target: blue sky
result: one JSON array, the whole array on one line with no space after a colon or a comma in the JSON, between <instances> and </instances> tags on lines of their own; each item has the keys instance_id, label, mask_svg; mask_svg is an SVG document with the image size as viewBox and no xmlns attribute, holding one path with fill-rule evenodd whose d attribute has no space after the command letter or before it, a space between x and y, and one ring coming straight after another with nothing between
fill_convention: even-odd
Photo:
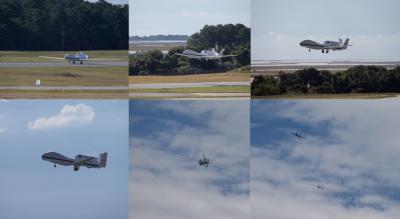
<instances>
[{"instance_id":1,"label":"blue sky","mask_svg":"<svg viewBox=\"0 0 400 219\"><path fill-rule=\"evenodd\" d=\"M300 1L280 0L252 0L252 60L271 60L278 59L289 60L298 59L302 60L307 59L379 59L400 60L400 18L397 10L400 6L400 2L396 0L356 0L352 1L340 0L335 1L321 0L304 0ZM309 39L321 42L328 40L338 40L338 38L350 38L350 42L353 46L344 51L338 51L323 55L319 50L309 53L306 49L299 46L299 42L305 39Z\"/></svg>"},{"instance_id":2,"label":"blue sky","mask_svg":"<svg viewBox=\"0 0 400 219\"><path fill-rule=\"evenodd\" d=\"M2 154L0 161L0 218L34 218L51 219L57 214L57 218L91 218L95 219L122 218L128 218L128 105L127 101L48 100L0 100L0 142ZM101 169L88 169L82 166L78 172L73 172L73 167L58 166L54 168L51 163L41 160L41 154L48 151L55 151L71 157L79 153L97 156L102 152L108 152L107 168Z\"/></svg>"},{"instance_id":3,"label":"blue sky","mask_svg":"<svg viewBox=\"0 0 400 219\"><path fill-rule=\"evenodd\" d=\"M396 219L400 213L400 179L399 175L400 167L398 156L400 154L398 129L400 104L397 99L387 99L383 100L324 100L278 101L252 100L251 107L251 192L252 219L267 218L283 219L300 218L308 218L331 219L337 218L368 219ZM305 137L299 140L288 131L297 131ZM327 188L323 191L316 189L316 184L322 184Z\"/></svg>"},{"instance_id":4,"label":"blue sky","mask_svg":"<svg viewBox=\"0 0 400 219\"><path fill-rule=\"evenodd\" d=\"M169 101L130 101L130 108L130 155L130 218L163 218L168 214L168 218L217 219L225 218L240 219L249 217L249 145L250 141L249 112L249 101L234 100L202 101ZM198 166L198 160L204 155L213 160L211 166L206 168Z\"/></svg>"},{"instance_id":5,"label":"blue sky","mask_svg":"<svg viewBox=\"0 0 400 219\"><path fill-rule=\"evenodd\" d=\"M241 23L250 27L250 0L237 0L233 1L229 0L150 0L130 0L130 20L129 18L130 28L129 32L130 36L135 35L143 36L161 34L181 34L190 35L200 30L206 24L211 25L233 23Z\"/></svg>"}]
</instances>

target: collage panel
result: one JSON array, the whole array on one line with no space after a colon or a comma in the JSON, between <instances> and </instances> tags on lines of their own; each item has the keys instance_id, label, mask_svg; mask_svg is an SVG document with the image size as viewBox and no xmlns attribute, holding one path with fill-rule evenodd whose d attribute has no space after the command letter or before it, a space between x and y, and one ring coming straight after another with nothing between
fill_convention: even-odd
<instances>
[{"instance_id":1,"label":"collage panel","mask_svg":"<svg viewBox=\"0 0 400 219\"><path fill-rule=\"evenodd\" d=\"M250 5L251 1L247 0L205 0L201 1L193 0L175 0L171 1L149 0L130 0L129 75L129 90L131 98L142 99L201 98L248 98L250 90L249 76L250 72Z\"/></svg>"},{"instance_id":2,"label":"collage panel","mask_svg":"<svg viewBox=\"0 0 400 219\"><path fill-rule=\"evenodd\" d=\"M285 101L273 100L252 100L251 105L251 219L267 218L282 219L305 218L332 219L340 218L359 219L396 219L400 213L399 158L400 154L398 128L399 121L398 112L400 105L398 99L386 99L382 100L289 100Z\"/></svg>"},{"instance_id":3,"label":"collage panel","mask_svg":"<svg viewBox=\"0 0 400 219\"><path fill-rule=\"evenodd\" d=\"M99 219L120 218L128 218L128 167L129 163L128 146L128 105L127 100L95 100L0 100L0 143L1 147L0 172L0 218L39 218L44 219L95 218Z\"/></svg>"},{"instance_id":4,"label":"collage panel","mask_svg":"<svg viewBox=\"0 0 400 219\"><path fill-rule=\"evenodd\" d=\"M249 218L250 214L249 179L249 146L250 142L249 111L249 101L237 100L214 101L182 100L175 101L171 100L130 100L130 153L129 218L183 218L202 218L219 219L223 218L238 219Z\"/></svg>"},{"instance_id":5,"label":"collage panel","mask_svg":"<svg viewBox=\"0 0 400 219\"><path fill-rule=\"evenodd\" d=\"M65 1L43 0L26 0L22 1L6 0L0 0L0 98L15 99L50 99L54 98L67 99L119 99L128 97L128 26L129 19L128 0L88 1L83 0Z\"/></svg>"},{"instance_id":6,"label":"collage panel","mask_svg":"<svg viewBox=\"0 0 400 219\"><path fill-rule=\"evenodd\" d=\"M295 1L285 0L252 0L252 51L251 55L252 77L251 96L257 98L281 98L290 99L294 98L309 99L375 99L396 96L400 93L400 30L400 16L396 9L400 7L400 2L395 0L356 0L352 1L340 0L334 2L330 1L310 0Z\"/></svg>"}]
</instances>

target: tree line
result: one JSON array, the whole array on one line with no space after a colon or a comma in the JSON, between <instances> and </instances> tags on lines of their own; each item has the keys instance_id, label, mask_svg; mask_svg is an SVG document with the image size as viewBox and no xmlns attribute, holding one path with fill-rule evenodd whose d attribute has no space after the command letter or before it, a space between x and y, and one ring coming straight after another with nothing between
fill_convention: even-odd
<instances>
[{"instance_id":1,"label":"tree line","mask_svg":"<svg viewBox=\"0 0 400 219\"><path fill-rule=\"evenodd\" d=\"M385 67L375 66L355 66L347 70L335 73L325 70L320 71L314 68L309 68L290 73L280 72L278 76L256 76L253 81L251 87L251 92L253 96L283 95L284 94L330 94L353 93L400 93L400 66L393 69L386 69Z\"/></svg>"},{"instance_id":2,"label":"tree line","mask_svg":"<svg viewBox=\"0 0 400 219\"><path fill-rule=\"evenodd\" d=\"M128 49L128 5L114 5L103 0L93 3L82 0L0 0L0 50L111 50Z\"/></svg>"},{"instance_id":3,"label":"tree line","mask_svg":"<svg viewBox=\"0 0 400 219\"><path fill-rule=\"evenodd\" d=\"M177 75L203 73L209 73L225 71L249 65L250 63L250 29L244 25L240 24L227 24L225 25L206 25L197 33L192 34L188 40L186 48L182 47L176 47L168 51L168 54L164 54L159 50L155 50L140 54L130 55L129 75ZM218 47L220 49L225 48L224 54L234 54L238 56L216 60L194 59L190 59L180 56L178 56L174 53L181 53L186 49L190 49L198 52L202 50Z\"/></svg>"}]
</instances>

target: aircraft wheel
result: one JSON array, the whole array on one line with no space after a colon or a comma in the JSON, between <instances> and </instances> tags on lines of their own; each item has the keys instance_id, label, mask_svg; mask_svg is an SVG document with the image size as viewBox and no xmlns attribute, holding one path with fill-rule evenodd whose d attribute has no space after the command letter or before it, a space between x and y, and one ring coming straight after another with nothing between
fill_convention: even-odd
<instances>
[{"instance_id":1,"label":"aircraft wheel","mask_svg":"<svg viewBox=\"0 0 400 219\"><path fill-rule=\"evenodd\" d=\"M322 53L324 53L324 49L322 49Z\"/></svg>"},{"instance_id":2,"label":"aircraft wheel","mask_svg":"<svg viewBox=\"0 0 400 219\"><path fill-rule=\"evenodd\" d=\"M56 167L56 164L54 164L54 167Z\"/></svg>"},{"instance_id":3,"label":"aircraft wheel","mask_svg":"<svg viewBox=\"0 0 400 219\"><path fill-rule=\"evenodd\" d=\"M329 53L329 50L327 50L326 53Z\"/></svg>"},{"instance_id":4,"label":"aircraft wheel","mask_svg":"<svg viewBox=\"0 0 400 219\"><path fill-rule=\"evenodd\" d=\"M309 52L311 52L311 49L309 49Z\"/></svg>"},{"instance_id":5,"label":"aircraft wheel","mask_svg":"<svg viewBox=\"0 0 400 219\"><path fill-rule=\"evenodd\" d=\"M82 60L80 63L81 64L83 64Z\"/></svg>"},{"instance_id":6,"label":"aircraft wheel","mask_svg":"<svg viewBox=\"0 0 400 219\"><path fill-rule=\"evenodd\" d=\"M71 62L74 64L75 64L75 61Z\"/></svg>"}]
</instances>

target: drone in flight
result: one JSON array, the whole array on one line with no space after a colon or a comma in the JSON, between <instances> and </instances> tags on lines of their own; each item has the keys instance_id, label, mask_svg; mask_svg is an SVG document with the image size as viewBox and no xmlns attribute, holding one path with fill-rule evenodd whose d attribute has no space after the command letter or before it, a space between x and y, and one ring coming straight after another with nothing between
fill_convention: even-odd
<instances>
[{"instance_id":1,"label":"drone in flight","mask_svg":"<svg viewBox=\"0 0 400 219\"><path fill-rule=\"evenodd\" d=\"M296 131L294 132L295 131L291 131L289 132L298 138L305 138L301 135Z\"/></svg>"},{"instance_id":2,"label":"drone in flight","mask_svg":"<svg viewBox=\"0 0 400 219\"><path fill-rule=\"evenodd\" d=\"M207 159L203 153L203 158L198 161L199 165L199 166L203 166L208 167L210 165L211 161L208 157Z\"/></svg>"},{"instance_id":3,"label":"drone in flight","mask_svg":"<svg viewBox=\"0 0 400 219\"><path fill-rule=\"evenodd\" d=\"M325 190L326 189L324 185L320 184L317 184L317 189L321 190Z\"/></svg>"}]
</instances>

